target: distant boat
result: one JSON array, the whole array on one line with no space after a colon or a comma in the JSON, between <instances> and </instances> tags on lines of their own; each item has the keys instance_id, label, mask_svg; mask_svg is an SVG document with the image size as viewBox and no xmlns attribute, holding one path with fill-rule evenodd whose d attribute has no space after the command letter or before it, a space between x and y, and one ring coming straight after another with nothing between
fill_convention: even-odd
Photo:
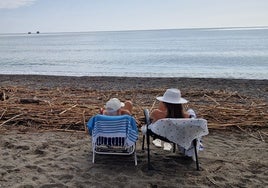
<instances>
[{"instance_id":1,"label":"distant boat","mask_svg":"<svg viewBox=\"0 0 268 188\"><path fill-rule=\"evenodd\" d=\"M35 33L39 34L41 32L38 31Z\"/></svg>"},{"instance_id":2,"label":"distant boat","mask_svg":"<svg viewBox=\"0 0 268 188\"><path fill-rule=\"evenodd\" d=\"M28 34L31 34L31 32L28 32Z\"/></svg>"}]
</instances>

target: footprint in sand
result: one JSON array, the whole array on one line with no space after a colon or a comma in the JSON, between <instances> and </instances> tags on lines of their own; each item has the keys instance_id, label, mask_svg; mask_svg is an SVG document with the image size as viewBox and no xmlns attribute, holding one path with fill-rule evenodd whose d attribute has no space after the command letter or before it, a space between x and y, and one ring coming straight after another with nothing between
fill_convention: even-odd
<instances>
[{"instance_id":1,"label":"footprint in sand","mask_svg":"<svg viewBox=\"0 0 268 188\"><path fill-rule=\"evenodd\" d=\"M29 146L24 145L23 145L16 146L16 149L27 150L31 149L30 148Z\"/></svg>"},{"instance_id":2,"label":"footprint in sand","mask_svg":"<svg viewBox=\"0 0 268 188\"><path fill-rule=\"evenodd\" d=\"M64 183L70 182L73 178L75 176L68 174L63 174L61 175L53 175L53 177L59 180Z\"/></svg>"},{"instance_id":3,"label":"footprint in sand","mask_svg":"<svg viewBox=\"0 0 268 188\"><path fill-rule=\"evenodd\" d=\"M69 186L62 185L64 184L56 183L51 183L49 184L45 184L40 186L40 188L66 188Z\"/></svg>"},{"instance_id":4,"label":"footprint in sand","mask_svg":"<svg viewBox=\"0 0 268 188\"><path fill-rule=\"evenodd\" d=\"M15 145L10 143L11 142L6 142L3 144L4 148L6 148L10 149L15 148Z\"/></svg>"},{"instance_id":5,"label":"footprint in sand","mask_svg":"<svg viewBox=\"0 0 268 188\"><path fill-rule=\"evenodd\" d=\"M35 149L33 153L37 155L44 155L45 153L46 152L42 150L37 148L38 149Z\"/></svg>"}]
</instances>

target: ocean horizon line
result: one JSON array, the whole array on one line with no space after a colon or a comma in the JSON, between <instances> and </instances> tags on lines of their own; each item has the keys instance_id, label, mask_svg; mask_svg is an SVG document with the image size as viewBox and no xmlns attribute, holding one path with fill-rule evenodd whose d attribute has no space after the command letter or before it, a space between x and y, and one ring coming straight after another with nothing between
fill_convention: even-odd
<instances>
[{"instance_id":1,"label":"ocean horizon line","mask_svg":"<svg viewBox=\"0 0 268 188\"><path fill-rule=\"evenodd\" d=\"M142 31L140 32L147 31L154 31L173 30L237 30L235 29L239 30L258 29L268 29L268 26L233 26L227 27L229 26L225 26L221 27L197 27L179 28L168 28L150 29L135 29L117 30L100 30L82 31L46 31L42 32L41 30L31 31L20 32L8 33L0 33L0 35L10 35L23 34L32 35L49 34L53 34L64 33L62 34L71 33L99 33L122 32L135 32Z\"/></svg>"}]
</instances>

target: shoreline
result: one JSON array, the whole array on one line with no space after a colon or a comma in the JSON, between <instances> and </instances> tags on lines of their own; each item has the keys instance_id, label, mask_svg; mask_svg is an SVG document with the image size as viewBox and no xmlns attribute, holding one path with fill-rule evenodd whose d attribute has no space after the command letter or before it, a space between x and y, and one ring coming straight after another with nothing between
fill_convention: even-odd
<instances>
[{"instance_id":1,"label":"shoreline","mask_svg":"<svg viewBox=\"0 0 268 188\"><path fill-rule=\"evenodd\" d=\"M262 98L268 101L268 80L249 79L215 78L198 78L178 77L174 78L164 77L132 77L90 76L61 76L39 75L16 75L8 74L10 75L0 74L0 80L1 86L25 86L35 88L39 88L43 87L47 88L64 87L73 87L80 88L93 89L103 91L112 90L121 90L142 89L169 88L173 87L178 88L182 91L194 88L202 90L202 89L215 90L229 90L233 92L240 92L243 94L248 95L252 97Z\"/></svg>"}]
</instances>

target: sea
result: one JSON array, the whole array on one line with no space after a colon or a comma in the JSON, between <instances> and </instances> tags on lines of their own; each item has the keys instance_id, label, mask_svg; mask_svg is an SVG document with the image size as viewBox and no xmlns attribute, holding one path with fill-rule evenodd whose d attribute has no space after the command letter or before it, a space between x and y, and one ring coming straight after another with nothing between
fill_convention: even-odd
<instances>
[{"instance_id":1,"label":"sea","mask_svg":"<svg viewBox=\"0 0 268 188\"><path fill-rule=\"evenodd\" d=\"M214 28L192 29L135 30L133 31L106 31L82 32L42 33L5 34L0 34L0 74L23 74L46 75L79 76L107 76L130 77L178 77L201 78L221 78L244 79L268 79L268 27L248 28Z\"/></svg>"}]
</instances>

